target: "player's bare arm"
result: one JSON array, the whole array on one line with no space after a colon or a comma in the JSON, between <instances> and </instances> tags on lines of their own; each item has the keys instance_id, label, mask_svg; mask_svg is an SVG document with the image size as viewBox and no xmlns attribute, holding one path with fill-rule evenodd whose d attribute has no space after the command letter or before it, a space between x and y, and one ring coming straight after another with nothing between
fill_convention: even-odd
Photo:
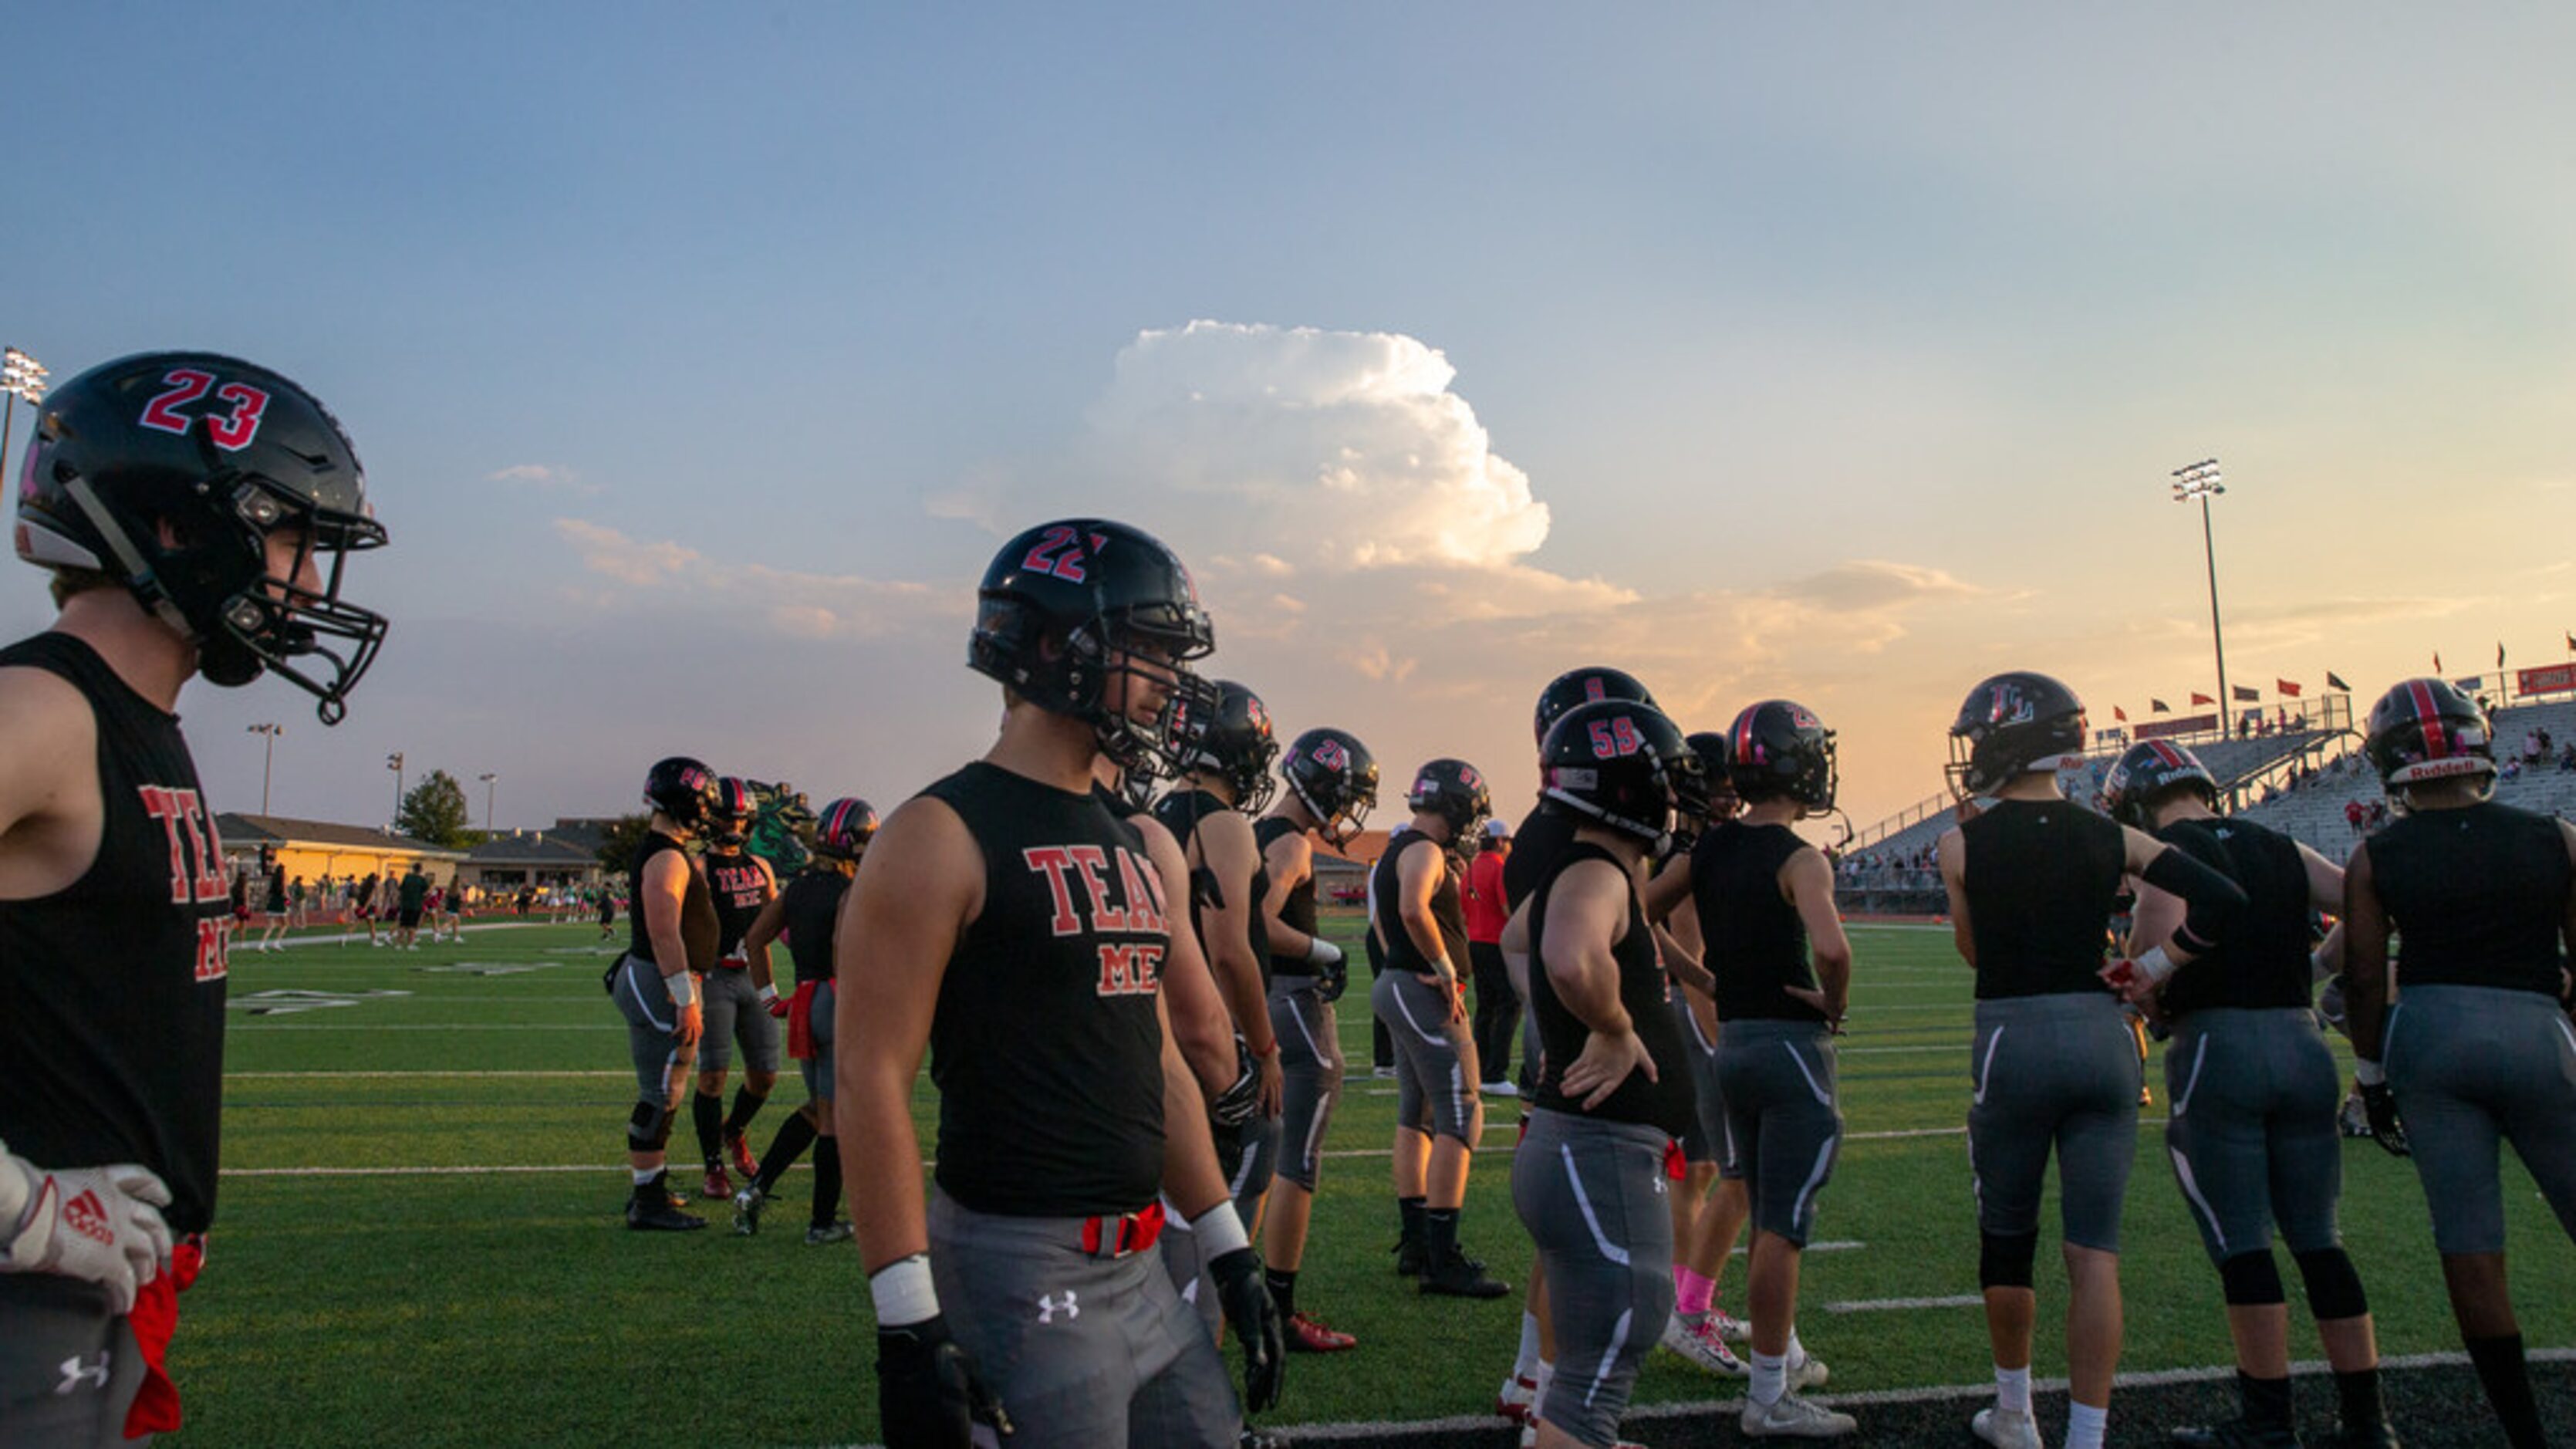
<instances>
[{"instance_id":1,"label":"player's bare arm","mask_svg":"<svg viewBox=\"0 0 2576 1449\"><path fill-rule=\"evenodd\" d=\"M927 1250L922 1161L909 1103L926 1046L942 980L958 939L982 910L984 886L983 857L964 821L943 801L920 796L899 807L878 831L844 900L835 933L836 1129L843 1142L846 1188L854 1232L869 1272Z\"/></svg>"},{"instance_id":2,"label":"player's bare arm","mask_svg":"<svg viewBox=\"0 0 2576 1449\"><path fill-rule=\"evenodd\" d=\"M1972 970L1977 966L1977 955L1965 882L1965 842L1963 832L1953 827L1941 833L1936 842L1936 859L1944 887L1953 928L1954 947L1959 955Z\"/></svg>"},{"instance_id":3,"label":"player's bare arm","mask_svg":"<svg viewBox=\"0 0 2576 1449\"><path fill-rule=\"evenodd\" d=\"M1288 924L1281 916L1291 892L1311 878L1313 853L1312 841L1303 831L1290 831L1274 839L1262 855L1269 885L1260 905L1274 955L1297 957L1307 953L1316 939Z\"/></svg>"},{"instance_id":4,"label":"player's bare arm","mask_svg":"<svg viewBox=\"0 0 2576 1449\"><path fill-rule=\"evenodd\" d=\"M661 975L668 981L692 968L681 923L691 867L685 854L676 850L663 850L648 863L637 890ZM673 1000L688 1002L677 1009L677 1035L684 1044L694 1045L702 1030L702 1009L689 991L672 991Z\"/></svg>"},{"instance_id":5,"label":"player's bare arm","mask_svg":"<svg viewBox=\"0 0 2576 1449\"><path fill-rule=\"evenodd\" d=\"M1259 867L1259 851L1249 818L1228 810L1202 821L1192 842L1221 886L1203 916L1205 945L1235 1026L1254 1056L1261 1081L1261 1111L1265 1117L1278 1115L1282 1081L1276 1041L1270 1023L1261 963L1252 949L1250 935L1251 914L1257 907L1240 883L1249 880Z\"/></svg>"},{"instance_id":6,"label":"player's bare arm","mask_svg":"<svg viewBox=\"0 0 2576 1449\"><path fill-rule=\"evenodd\" d=\"M1783 896L1796 908L1809 939L1812 966L1818 982L1818 988L1790 987L1787 993L1824 1012L1829 1022L1838 1026L1847 1013L1853 954L1836 905L1831 865L1819 850L1809 847L1796 853L1783 866L1779 876Z\"/></svg>"},{"instance_id":7,"label":"player's bare arm","mask_svg":"<svg viewBox=\"0 0 2576 1449\"><path fill-rule=\"evenodd\" d=\"M2357 1058L2374 1065L2380 1060L2383 1012L2391 997L2388 918L2378 893L2366 843L2356 845L2345 866L2343 915L2346 998L2346 1029Z\"/></svg>"},{"instance_id":8,"label":"player's bare arm","mask_svg":"<svg viewBox=\"0 0 2576 1449\"><path fill-rule=\"evenodd\" d=\"M784 930L784 899L773 891L745 933L742 946L754 986L765 996L775 992L775 977L770 948Z\"/></svg>"},{"instance_id":9,"label":"player's bare arm","mask_svg":"<svg viewBox=\"0 0 2576 1449\"><path fill-rule=\"evenodd\" d=\"M1619 997L1619 972L1614 952L1627 931L1628 882L1616 865L1587 859L1567 868L1550 887L1546 924L1539 951L1549 984L1564 1007L1589 1029L1584 1047L1560 1079L1564 1092L1588 1109L1600 1104L1633 1072L1642 1069L1650 1080L1658 1079L1656 1069Z\"/></svg>"},{"instance_id":10,"label":"player's bare arm","mask_svg":"<svg viewBox=\"0 0 2576 1449\"><path fill-rule=\"evenodd\" d=\"M105 814L96 772L96 722L91 708L72 684L47 670L15 668L0 671L0 737L10 744L0 755L0 899L33 899L63 890L85 873L97 854Z\"/></svg>"},{"instance_id":11,"label":"player's bare arm","mask_svg":"<svg viewBox=\"0 0 2576 1449\"><path fill-rule=\"evenodd\" d=\"M1207 1099L1212 1100L1234 1083L1238 1066L1225 1001L1195 933L1186 928L1185 918L1175 917L1182 928L1171 931L1161 981L1167 1029ZM1180 844L1161 823L1144 813L1128 820L1145 842L1148 858L1163 886L1163 900L1175 903L1186 902L1189 875Z\"/></svg>"},{"instance_id":12,"label":"player's bare arm","mask_svg":"<svg viewBox=\"0 0 2576 1449\"><path fill-rule=\"evenodd\" d=\"M1448 874L1444 849L1424 835L1406 841L1398 866L1398 924L1425 960L1446 963L1446 945L1432 908L1433 898ZM1445 978L1437 973L1424 973L1424 981L1455 989L1455 963L1447 963L1451 971Z\"/></svg>"}]
</instances>

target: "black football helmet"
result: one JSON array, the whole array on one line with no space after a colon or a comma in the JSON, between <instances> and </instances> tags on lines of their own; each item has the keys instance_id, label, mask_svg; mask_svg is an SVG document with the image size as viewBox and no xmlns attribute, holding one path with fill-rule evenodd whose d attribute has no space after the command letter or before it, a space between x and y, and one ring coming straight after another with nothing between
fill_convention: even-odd
<instances>
[{"instance_id":1,"label":"black football helmet","mask_svg":"<svg viewBox=\"0 0 2576 1449\"><path fill-rule=\"evenodd\" d=\"M2492 728L2484 711L2469 696L2444 679L2427 677L2406 680L2391 688L2372 707L2367 718L2364 751L2393 795L2409 785L2445 778L2478 775L2492 781L2498 770L2492 755Z\"/></svg>"},{"instance_id":2,"label":"black football helmet","mask_svg":"<svg viewBox=\"0 0 2576 1449\"><path fill-rule=\"evenodd\" d=\"M749 828L758 808L749 783L741 778L727 776L718 778L708 818L709 839L716 845L738 847L746 841Z\"/></svg>"},{"instance_id":3,"label":"black football helmet","mask_svg":"<svg viewBox=\"0 0 2576 1449\"><path fill-rule=\"evenodd\" d=\"M1604 700L1626 700L1655 707L1655 699L1641 682L1624 670L1603 666L1591 666L1565 671L1549 683L1539 696L1534 719L1534 739L1543 743L1553 723L1565 713L1584 704Z\"/></svg>"},{"instance_id":4,"label":"black football helmet","mask_svg":"<svg viewBox=\"0 0 2576 1449\"><path fill-rule=\"evenodd\" d=\"M1700 760L1671 721L1649 703L1607 698L1570 709L1553 724L1541 748L1542 798L1566 807L1579 816L1640 840L1659 853L1669 844L1675 815L1702 818L1708 809L1706 777Z\"/></svg>"},{"instance_id":5,"label":"black football helmet","mask_svg":"<svg viewBox=\"0 0 2576 1449\"><path fill-rule=\"evenodd\" d=\"M1451 757L1431 760L1419 768L1405 799L1411 811L1436 813L1451 826L1451 847L1463 852L1472 850L1476 824L1491 814L1490 791L1484 778L1473 766Z\"/></svg>"},{"instance_id":6,"label":"black football helmet","mask_svg":"<svg viewBox=\"0 0 2576 1449\"><path fill-rule=\"evenodd\" d=\"M877 813L863 798L845 797L826 806L817 817L813 835L813 849L818 856L855 862L862 854L880 824Z\"/></svg>"},{"instance_id":7,"label":"black football helmet","mask_svg":"<svg viewBox=\"0 0 2576 1449\"><path fill-rule=\"evenodd\" d=\"M1185 699L1177 708L1175 723L1180 740L1181 764L1185 770L1209 770L1225 778L1234 791L1236 809L1255 815L1265 808L1276 785L1270 769L1279 749L1267 711L1259 697L1243 684L1228 680L1213 681L1214 709L1201 713L1195 701Z\"/></svg>"},{"instance_id":8,"label":"black football helmet","mask_svg":"<svg viewBox=\"0 0 2576 1449\"><path fill-rule=\"evenodd\" d=\"M970 644L969 665L1044 709L1090 722L1104 752L1124 768L1169 775L1176 767L1173 707L1206 708L1209 696L1186 664L1213 649L1213 630L1186 567L1157 539L1123 523L1084 518L1039 525L1015 537L996 554L979 585L979 609ZM1124 674L1168 684L1170 701L1157 722L1139 723L1109 703L1111 677Z\"/></svg>"},{"instance_id":9,"label":"black football helmet","mask_svg":"<svg viewBox=\"0 0 2576 1449\"><path fill-rule=\"evenodd\" d=\"M1764 700L1741 711L1727 733L1727 775L1735 794L1747 803L1785 797L1796 801L1814 815L1832 811L1838 783L1835 736L1811 711L1791 700Z\"/></svg>"},{"instance_id":10,"label":"black football helmet","mask_svg":"<svg viewBox=\"0 0 2576 1449\"><path fill-rule=\"evenodd\" d=\"M2088 736L2084 706L2071 689L2052 677L2034 672L2016 671L1992 676L1975 686L1962 704L1950 733L1952 761L1949 770L1954 790L1964 796L1988 795L2019 774L2056 770L2083 754Z\"/></svg>"},{"instance_id":11,"label":"black football helmet","mask_svg":"<svg viewBox=\"0 0 2576 1449\"><path fill-rule=\"evenodd\" d=\"M1740 812L1741 802L1728 775L1729 737L1725 732L1701 731L1686 735L1685 742L1699 761L1707 792L1706 808L1702 817L1706 824L1713 825L1733 818Z\"/></svg>"},{"instance_id":12,"label":"black football helmet","mask_svg":"<svg viewBox=\"0 0 2576 1449\"><path fill-rule=\"evenodd\" d=\"M642 796L644 803L690 832L705 832L714 819L718 808L718 777L702 762L690 757L669 757L655 763L648 772Z\"/></svg>"},{"instance_id":13,"label":"black football helmet","mask_svg":"<svg viewBox=\"0 0 2576 1449\"><path fill-rule=\"evenodd\" d=\"M1339 729L1322 727L1306 730L1292 742L1280 767L1281 776L1331 844L1342 846L1361 832L1378 796L1379 770L1371 752L1355 736Z\"/></svg>"},{"instance_id":14,"label":"black football helmet","mask_svg":"<svg viewBox=\"0 0 2576 1449\"><path fill-rule=\"evenodd\" d=\"M21 478L14 546L31 564L96 571L122 583L144 607L198 646L198 671L218 686L237 687L271 671L317 697L320 719L334 725L346 714L345 698L370 666L388 630L387 619L339 597L346 557L388 541L367 500L360 460L336 419L304 389L267 368L201 351L137 354L88 370L52 392L41 405ZM304 552L286 579L271 574L266 539L282 529L300 535ZM320 592L299 584L304 558L317 556Z\"/></svg>"},{"instance_id":15,"label":"black football helmet","mask_svg":"<svg viewBox=\"0 0 2576 1449\"><path fill-rule=\"evenodd\" d=\"M2220 793L2213 775L2190 749L2162 739L2139 742L2126 750L2110 770L2101 788L2103 809L2118 822L2148 832L2154 829L2153 811L2176 790L2191 790L2214 808Z\"/></svg>"}]
</instances>

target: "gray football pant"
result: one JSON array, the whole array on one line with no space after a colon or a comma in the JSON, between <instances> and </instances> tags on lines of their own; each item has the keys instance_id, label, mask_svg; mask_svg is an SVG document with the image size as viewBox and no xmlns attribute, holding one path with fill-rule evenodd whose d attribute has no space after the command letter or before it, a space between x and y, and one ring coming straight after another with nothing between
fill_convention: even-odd
<instances>
[{"instance_id":1,"label":"gray football pant","mask_svg":"<svg viewBox=\"0 0 2576 1449\"><path fill-rule=\"evenodd\" d=\"M1322 1144L1341 1090L1346 1061L1338 1044L1335 1004L1322 1000L1312 976L1276 975L1270 985L1269 1006L1275 1038L1280 1044L1284 1109L1270 1144L1277 1175L1313 1193L1319 1183Z\"/></svg>"},{"instance_id":2,"label":"gray football pant","mask_svg":"<svg viewBox=\"0 0 2576 1449\"><path fill-rule=\"evenodd\" d=\"M1549 1109L1536 1109L1512 1165L1512 1190L1516 1209L1544 1268L1557 1344L1556 1371L1537 1410L1542 1418L1588 1445L1612 1445L1645 1353L1660 1339L1674 1304L1673 1238L1665 1172L1666 1134L1651 1125L1603 1122Z\"/></svg>"},{"instance_id":3,"label":"gray football pant","mask_svg":"<svg viewBox=\"0 0 2576 1449\"><path fill-rule=\"evenodd\" d=\"M1743 1018L1725 1023L1716 1070L1724 1087L1725 1161L1738 1167L1748 1186L1752 1225L1804 1248L1812 1230L1818 1194L1831 1176L1842 1134L1835 1053L1827 1026L1818 1023Z\"/></svg>"},{"instance_id":4,"label":"gray football pant","mask_svg":"<svg viewBox=\"0 0 2576 1449\"><path fill-rule=\"evenodd\" d=\"M2576 1238L2576 1030L2551 998L2535 992L2464 986L2406 986L2387 1027L2382 1055L2431 1213L2436 1247L2445 1255L2499 1253L2505 1246L2499 1143L2509 1141L2571 1238Z\"/></svg>"},{"instance_id":5,"label":"gray football pant","mask_svg":"<svg viewBox=\"0 0 2576 1449\"><path fill-rule=\"evenodd\" d=\"M2342 1097L2340 1074L2307 1008L2259 1009L2216 1008L2192 1012L2178 1023L2164 1056L2170 1114L2164 1135L2177 1182L2214 1264L2248 1252L2268 1251L2275 1225L2293 1254L2335 1247L2343 1147L2336 1120Z\"/></svg>"},{"instance_id":6,"label":"gray football pant","mask_svg":"<svg viewBox=\"0 0 2576 1449\"><path fill-rule=\"evenodd\" d=\"M1478 1084L1472 1070L1474 1047L1468 1022L1453 1019L1450 995L1441 987L1425 983L1408 971L1391 969L1377 976L1371 992L1374 1014L1387 1025L1394 1042L1398 1080L1398 1124L1432 1136L1447 1136L1475 1148L1467 1133L1477 1101Z\"/></svg>"},{"instance_id":7,"label":"gray football pant","mask_svg":"<svg viewBox=\"0 0 2576 1449\"><path fill-rule=\"evenodd\" d=\"M2142 1069L2124 1010L2107 991L2011 998L1977 1002L1968 1129L1972 1179L1981 1231L1998 1237L2035 1235L2048 1159L2053 1149L2059 1162L2062 1236L2071 1245L2117 1253L2125 1192L2134 1157Z\"/></svg>"},{"instance_id":8,"label":"gray football pant","mask_svg":"<svg viewBox=\"0 0 2576 1449\"><path fill-rule=\"evenodd\" d=\"M759 1002L747 968L720 967L703 975L703 1031L696 1066L701 1072L729 1069L735 1043L741 1043L746 1070L771 1073L779 1071L781 1056L779 1024Z\"/></svg>"},{"instance_id":9,"label":"gray football pant","mask_svg":"<svg viewBox=\"0 0 2576 1449\"><path fill-rule=\"evenodd\" d=\"M1181 1302L1158 1255L1146 1251L1112 1259L1081 1251L1082 1219L1014 1217L973 1212L934 1188L927 1216L934 1282L949 1324L1013 1419L1012 1449L1232 1449L1242 1426L1238 1404L1213 1337Z\"/></svg>"},{"instance_id":10,"label":"gray football pant","mask_svg":"<svg viewBox=\"0 0 2576 1449\"><path fill-rule=\"evenodd\" d=\"M146 1374L143 1356L125 1319L111 1313L106 1291L95 1284L51 1274L0 1275L0 1445L67 1449L103 1449L147 1441L124 1438L124 1423Z\"/></svg>"}]
</instances>

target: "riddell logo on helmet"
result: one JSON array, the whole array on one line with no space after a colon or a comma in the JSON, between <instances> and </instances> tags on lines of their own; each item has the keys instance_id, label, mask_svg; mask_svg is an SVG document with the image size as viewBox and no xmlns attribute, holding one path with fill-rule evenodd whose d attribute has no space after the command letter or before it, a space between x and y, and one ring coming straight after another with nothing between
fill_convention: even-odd
<instances>
[{"instance_id":1,"label":"riddell logo on helmet","mask_svg":"<svg viewBox=\"0 0 2576 1449\"><path fill-rule=\"evenodd\" d=\"M102 1245L112 1245L115 1237L104 1206L94 1190L85 1190L65 1205L62 1211L62 1220L74 1231Z\"/></svg>"}]
</instances>

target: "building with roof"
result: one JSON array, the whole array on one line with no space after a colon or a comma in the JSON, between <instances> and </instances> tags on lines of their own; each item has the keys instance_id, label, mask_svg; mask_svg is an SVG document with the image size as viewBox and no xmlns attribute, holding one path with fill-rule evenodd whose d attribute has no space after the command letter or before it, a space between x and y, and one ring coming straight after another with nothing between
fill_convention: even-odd
<instances>
[{"instance_id":1,"label":"building with roof","mask_svg":"<svg viewBox=\"0 0 2576 1449\"><path fill-rule=\"evenodd\" d=\"M416 863L434 883L447 883L467 858L466 852L444 848L382 829L256 814L221 813L216 820L228 866L236 871L272 855L290 878L300 877L310 882L368 876L399 877Z\"/></svg>"},{"instance_id":2,"label":"building with roof","mask_svg":"<svg viewBox=\"0 0 2576 1449\"><path fill-rule=\"evenodd\" d=\"M458 870L458 880L466 886L489 890L515 889L525 886L585 889L599 885L602 874L596 853L597 835L574 831L510 831L470 848Z\"/></svg>"}]
</instances>

